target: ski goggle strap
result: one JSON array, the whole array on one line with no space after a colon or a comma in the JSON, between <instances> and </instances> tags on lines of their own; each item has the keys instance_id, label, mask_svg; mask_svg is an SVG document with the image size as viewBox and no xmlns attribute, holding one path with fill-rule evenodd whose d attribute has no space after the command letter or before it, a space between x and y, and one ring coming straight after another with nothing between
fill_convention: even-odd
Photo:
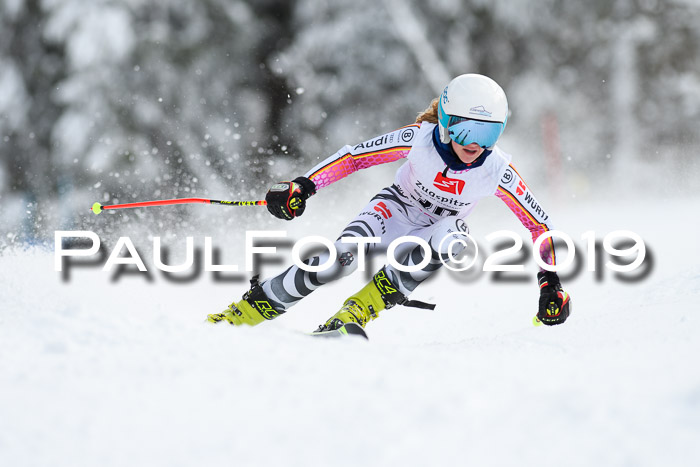
<instances>
[{"instance_id":1,"label":"ski goggle strap","mask_svg":"<svg viewBox=\"0 0 700 467\"><path fill-rule=\"evenodd\" d=\"M504 129L504 123L475 120L462 117L451 116L449 119L448 131L450 138L458 144L464 146L475 143L484 148L490 148L494 146Z\"/></svg>"}]
</instances>

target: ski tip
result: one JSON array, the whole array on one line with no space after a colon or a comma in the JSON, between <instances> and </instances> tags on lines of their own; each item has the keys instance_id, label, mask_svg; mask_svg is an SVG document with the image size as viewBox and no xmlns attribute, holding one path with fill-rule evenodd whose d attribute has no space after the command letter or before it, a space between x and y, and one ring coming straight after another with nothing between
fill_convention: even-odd
<instances>
[{"instance_id":1,"label":"ski tip","mask_svg":"<svg viewBox=\"0 0 700 467\"><path fill-rule=\"evenodd\" d=\"M92 210L93 213L97 215L101 213L102 211L102 206L99 202L95 202L92 206L91 210Z\"/></svg>"},{"instance_id":2,"label":"ski tip","mask_svg":"<svg viewBox=\"0 0 700 467\"><path fill-rule=\"evenodd\" d=\"M335 330L323 331L315 331L309 334L310 336L330 337L335 338L347 336L358 336L364 338L365 340L369 340L367 335L363 328L359 325L355 323L348 323L343 326Z\"/></svg>"},{"instance_id":3,"label":"ski tip","mask_svg":"<svg viewBox=\"0 0 700 467\"><path fill-rule=\"evenodd\" d=\"M535 327L538 327L542 325L543 324L541 320L536 316L534 316L532 322Z\"/></svg>"},{"instance_id":4,"label":"ski tip","mask_svg":"<svg viewBox=\"0 0 700 467\"><path fill-rule=\"evenodd\" d=\"M368 340L368 336L364 330L361 326L355 323L347 323L341 328L344 334L349 335L357 335L362 337Z\"/></svg>"}]
</instances>

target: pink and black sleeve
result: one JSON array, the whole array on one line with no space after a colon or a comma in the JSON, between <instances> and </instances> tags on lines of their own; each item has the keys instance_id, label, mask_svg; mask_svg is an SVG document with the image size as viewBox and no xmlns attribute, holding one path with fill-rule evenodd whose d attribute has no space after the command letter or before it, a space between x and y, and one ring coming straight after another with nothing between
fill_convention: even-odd
<instances>
[{"instance_id":1,"label":"pink and black sleeve","mask_svg":"<svg viewBox=\"0 0 700 467\"><path fill-rule=\"evenodd\" d=\"M304 175L313 181L318 189L325 187L359 170L381 164L392 162L407 156L411 148L412 140L406 141L401 137L406 128L419 127L419 124L412 124L364 142L354 146L347 145L317 165Z\"/></svg>"},{"instance_id":2,"label":"pink and black sleeve","mask_svg":"<svg viewBox=\"0 0 700 467\"><path fill-rule=\"evenodd\" d=\"M553 229L550 218L532 194L530 190L511 163L506 169L502 177L495 195L505 202L509 208L526 228L530 231L533 242L542 234ZM552 237L541 243L539 254L544 263L551 265L556 265L556 257Z\"/></svg>"}]
</instances>

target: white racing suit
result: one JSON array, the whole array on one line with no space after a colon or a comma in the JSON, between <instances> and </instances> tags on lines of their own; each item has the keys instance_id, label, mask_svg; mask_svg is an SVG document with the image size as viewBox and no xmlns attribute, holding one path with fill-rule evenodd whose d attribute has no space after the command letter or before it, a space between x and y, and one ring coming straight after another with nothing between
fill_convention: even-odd
<instances>
[{"instance_id":1,"label":"white racing suit","mask_svg":"<svg viewBox=\"0 0 700 467\"><path fill-rule=\"evenodd\" d=\"M541 207L510 162L511 156L496 147L486 152L471 166L467 165L462 170L454 171L449 168L445 159L449 146L440 143L436 135L436 124L424 123L407 126L352 147L347 145L306 173L319 190L358 170L404 158L408 159L398 170L393 184L379 192L369 203L344 229L335 244L338 253L337 260L330 268L322 272L307 272L294 265L279 275L260 283L276 310L283 312L322 285L357 270L356 244L341 242L342 237L380 237L381 243L365 244L365 254L379 248L385 248L394 240L403 236L415 236L427 241L431 248L431 257L427 265L415 272L403 272L390 265L385 266L389 279L407 296L447 260L462 252L459 246L448 251L449 240L442 242L445 237L461 238L460 232L468 232L465 220L481 198L494 195L502 199L530 232L534 241L543 233L553 228L549 217ZM424 260L425 251L418 244L407 242L396 258L399 263L410 267L419 264ZM556 264L554 249L551 238L541 244L540 255L546 264ZM304 261L313 266L326 263L328 252Z\"/></svg>"}]
</instances>

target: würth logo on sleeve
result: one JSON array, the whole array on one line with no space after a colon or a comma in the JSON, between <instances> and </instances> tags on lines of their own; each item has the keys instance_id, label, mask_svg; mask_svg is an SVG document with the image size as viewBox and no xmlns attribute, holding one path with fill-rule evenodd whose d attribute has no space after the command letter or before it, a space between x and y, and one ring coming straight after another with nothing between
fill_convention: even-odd
<instances>
[{"instance_id":1,"label":"w\u00fcrth logo on sleeve","mask_svg":"<svg viewBox=\"0 0 700 467\"><path fill-rule=\"evenodd\" d=\"M461 194L465 185L465 181L460 179L455 179L444 176L441 172L438 172L434 180L434 186L440 190L446 192L457 195Z\"/></svg>"},{"instance_id":2,"label":"w\u00fcrth logo on sleeve","mask_svg":"<svg viewBox=\"0 0 700 467\"><path fill-rule=\"evenodd\" d=\"M518 196L522 196L527 189L526 185L521 181L519 181L518 186L516 189L516 193Z\"/></svg>"},{"instance_id":3,"label":"w\u00fcrth logo on sleeve","mask_svg":"<svg viewBox=\"0 0 700 467\"><path fill-rule=\"evenodd\" d=\"M378 212L386 219L387 219L393 216L392 215L390 211L384 202L380 202L375 205L373 209Z\"/></svg>"}]
</instances>

